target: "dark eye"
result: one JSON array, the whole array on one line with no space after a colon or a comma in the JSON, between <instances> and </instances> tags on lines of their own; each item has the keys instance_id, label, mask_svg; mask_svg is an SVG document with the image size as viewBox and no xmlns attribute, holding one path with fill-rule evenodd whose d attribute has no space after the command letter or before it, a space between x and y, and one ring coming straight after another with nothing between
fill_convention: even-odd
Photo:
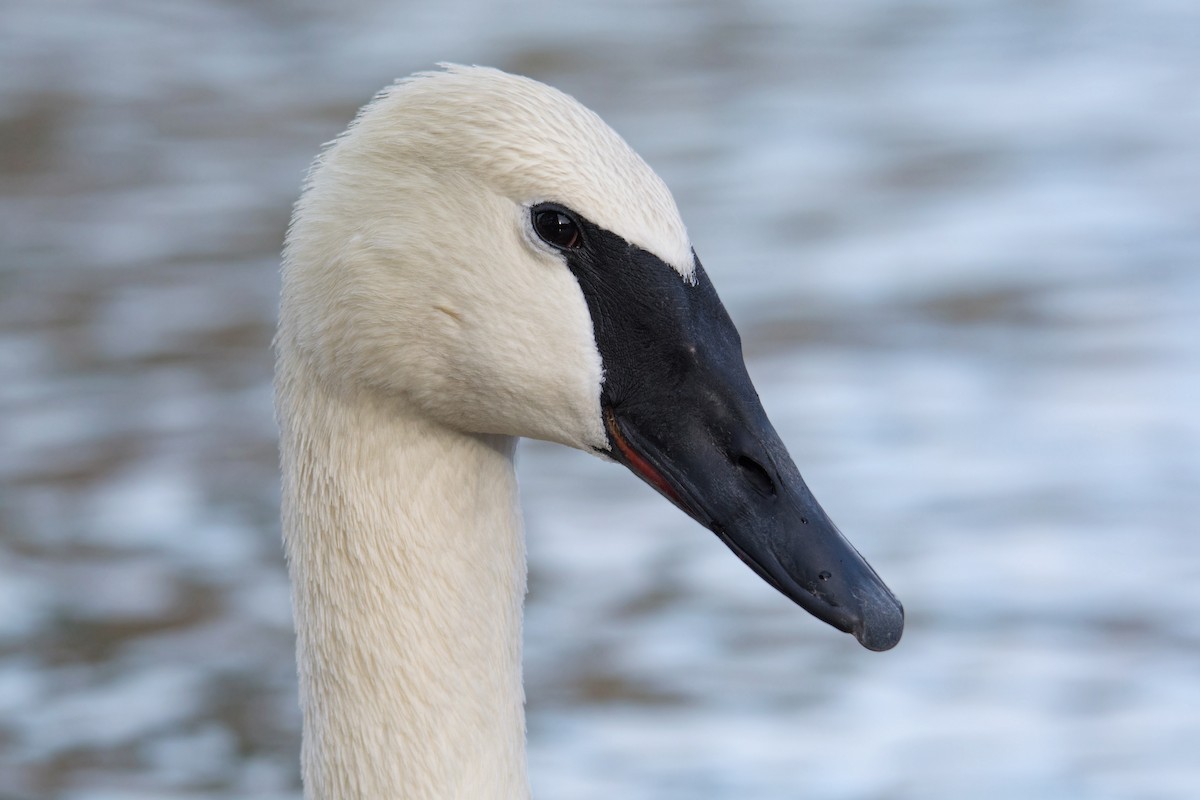
<instances>
[{"instance_id":1,"label":"dark eye","mask_svg":"<svg viewBox=\"0 0 1200 800\"><path fill-rule=\"evenodd\" d=\"M534 209L532 216L533 228L542 240L555 247L563 249L573 249L579 247L582 243L582 238L576 222L567 214L556 209L544 209Z\"/></svg>"}]
</instances>

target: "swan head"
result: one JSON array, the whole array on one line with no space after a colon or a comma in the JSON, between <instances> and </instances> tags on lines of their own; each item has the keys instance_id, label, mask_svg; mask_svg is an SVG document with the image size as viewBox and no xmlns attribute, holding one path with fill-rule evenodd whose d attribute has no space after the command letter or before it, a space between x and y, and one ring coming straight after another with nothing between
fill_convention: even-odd
<instances>
[{"instance_id":1,"label":"swan head","mask_svg":"<svg viewBox=\"0 0 1200 800\"><path fill-rule=\"evenodd\" d=\"M317 161L294 215L285 251L279 346L280 360L297 359L333 390L366 392L407 405L445 426L471 433L524 436L562 443L619 461L719 537L766 581L813 614L879 651L895 646L903 629L903 610L897 600L816 503L763 410L743 363L739 336L694 252L672 196L659 177L611 128L572 98L538 82L486 68L449 66L402 80L379 95Z\"/></svg>"}]
</instances>

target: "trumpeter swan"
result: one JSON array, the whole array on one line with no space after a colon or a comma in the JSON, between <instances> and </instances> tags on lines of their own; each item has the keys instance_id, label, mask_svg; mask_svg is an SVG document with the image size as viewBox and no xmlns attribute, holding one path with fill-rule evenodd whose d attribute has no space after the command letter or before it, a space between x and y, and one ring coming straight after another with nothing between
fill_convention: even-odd
<instances>
[{"instance_id":1,"label":"trumpeter swan","mask_svg":"<svg viewBox=\"0 0 1200 800\"><path fill-rule=\"evenodd\" d=\"M895 645L904 626L901 605L815 502L761 407L743 363L738 335L693 251L669 189L617 134L572 98L534 81L490 69L451 66L402 80L378 96L316 162L294 214L285 249L276 374L283 480L283 530L293 588L304 733L302 763L308 798L527 798L521 651L525 555L513 460L517 436L551 440L620 462L721 538L755 573L810 612L878 651Z\"/></svg>"}]
</instances>

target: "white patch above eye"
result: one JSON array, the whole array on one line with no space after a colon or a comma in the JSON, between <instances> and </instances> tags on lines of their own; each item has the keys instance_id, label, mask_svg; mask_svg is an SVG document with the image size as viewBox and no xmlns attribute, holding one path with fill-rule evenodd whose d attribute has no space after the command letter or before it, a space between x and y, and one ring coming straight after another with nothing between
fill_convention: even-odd
<instances>
[{"instance_id":1,"label":"white patch above eye","mask_svg":"<svg viewBox=\"0 0 1200 800\"><path fill-rule=\"evenodd\" d=\"M540 199L519 205L520 227L527 242L534 250L561 258L565 255L563 250L548 242L536 231L534 224L534 216L539 206L548 205L552 208L560 208L581 223L596 225L594 220L587 218L569 205L553 199ZM608 229L601 225L600 227L619 236L627 242L654 255L679 273L685 284L696 286L695 263L695 254L688 245L686 260L677 263L663 257L661 253L623 235L619 232Z\"/></svg>"},{"instance_id":2,"label":"white patch above eye","mask_svg":"<svg viewBox=\"0 0 1200 800\"><path fill-rule=\"evenodd\" d=\"M624 142L618 140L641 169L637 170L631 183L640 188L633 192L637 197L636 201L622 202L624 192L614 191L612 197L598 191L586 193L564 193L551 197L538 197L525 203L527 211L545 201L563 207L587 222L595 225L652 254L678 272L687 285L695 285L695 256L674 202L664 184ZM540 241L527 218L528 233Z\"/></svg>"},{"instance_id":3,"label":"white patch above eye","mask_svg":"<svg viewBox=\"0 0 1200 800\"><path fill-rule=\"evenodd\" d=\"M631 147L597 115L566 94L536 81L491 69L446 64L443 71L415 75L396 84L375 105L390 142L418 151L430 171L472 175L497 193L527 207L546 199L563 205L584 218L660 258L691 283L695 270L690 240L671 193L661 179ZM394 136L397 130L405 131L404 141Z\"/></svg>"}]
</instances>

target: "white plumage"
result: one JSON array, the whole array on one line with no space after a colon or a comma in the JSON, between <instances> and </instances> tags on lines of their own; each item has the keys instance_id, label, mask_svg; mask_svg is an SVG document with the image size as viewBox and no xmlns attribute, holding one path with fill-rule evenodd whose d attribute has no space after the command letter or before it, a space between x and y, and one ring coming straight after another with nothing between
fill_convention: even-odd
<instances>
[{"instance_id":1,"label":"white plumage","mask_svg":"<svg viewBox=\"0 0 1200 800\"><path fill-rule=\"evenodd\" d=\"M283 478L283 531L293 586L304 732L302 773L309 798L509 799L527 797L520 629L527 571L512 454L520 435L553 441L617 460L706 527L774 588L873 651L892 648L903 631L903 607L817 504L766 416L743 363L739 336L691 247L671 194L646 164L600 119L567 96L538 83L489 69L453 67L403 80L381 94L318 160L293 217L284 256L276 383Z\"/></svg>"},{"instance_id":2,"label":"white plumage","mask_svg":"<svg viewBox=\"0 0 1200 800\"><path fill-rule=\"evenodd\" d=\"M404 79L377 97L318 160L295 212L285 251L281 315L277 340L277 410L282 436L284 538L293 582L304 724L303 768L307 796L323 798L514 798L527 796L520 658L525 559L512 457L517 435L547 439L590 451L606 443L599 402L601 365L583 295L559 257L530 232L528 208L547 198L562 202L676 267L685 281L693 275L692 249L670 193L648 166L598 117L564 94L538 83L490 69L453 67Z\"/></svg>"}]
</instances>

